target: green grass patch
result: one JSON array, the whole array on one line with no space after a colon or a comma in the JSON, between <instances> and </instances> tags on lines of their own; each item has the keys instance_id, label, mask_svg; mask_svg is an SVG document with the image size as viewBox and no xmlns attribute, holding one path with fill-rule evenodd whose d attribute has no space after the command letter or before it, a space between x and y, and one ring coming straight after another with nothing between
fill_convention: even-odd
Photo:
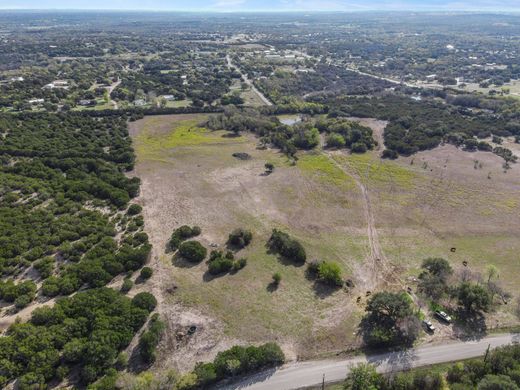
<instances>
[{"instance_id":1,"label":"green grass patch","mask_svg":"<svg viewBox=\"0 0 520 390\"><path fill-rule=\"evenodd\" d=\"M407 189L412 189L415 180L418 176L415 172L400 165L396 161L376 159L374 155L369 152L364 154L352 154L348 156L334 156L335 160L342 164L346 164L355 171L358 176L365 182L389 184L394 184Z\"/></svg>"},{"instance_id":2,"label":"green grass patch","mask_svg":"<svg viewBox=\"0 0 520 390\"><path fill-rule=\"evenodd\" d=\"M230 133L222 130L216 131L211 131L203 127L199 126L201 120L197 119L174 121L171 124L171 130L160 134L154 134L153 130L155 126L159 126L166 119L159 117L149 119L145 124L143 129L135 139L135 147L138 157L145 158L155 158L161 155L161 153L173 148L203 145L233 143L244 142L245 138L241 136L237 137L227 137Z\"/></svg>"},{"instance_id":3,"label":"green grass patch","mask_svg":"<svg viewBox=\"0 0 520 390\"><path fill-rule=\"evenodd\" d=\"M347 189L351 189L356 187L355 180L334 164L327 155L316 153L308 153L300 156L297 165L303 173L310 175L315 178L324 183L331 184Z\"/></svg>"}]
</instances>

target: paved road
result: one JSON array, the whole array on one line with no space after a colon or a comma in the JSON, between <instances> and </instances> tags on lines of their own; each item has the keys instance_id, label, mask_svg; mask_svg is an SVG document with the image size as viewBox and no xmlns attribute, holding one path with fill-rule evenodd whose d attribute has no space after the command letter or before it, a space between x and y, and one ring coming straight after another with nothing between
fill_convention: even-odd
<instances>
[{"instance_id":1,"label":"paved road","mask_svg":"<svg viewBox=\"0 0 520 390\"><path fill-rule=\"evenodd\" d=\"M233 64L230 56L229 53L226 57L227 63L229 68L234 67L241 76L242 80L250 87L253 92L257 94L264 104L268 106L272 106L273 105L271 101L262 93L256 88L254 84L246 75L246 74L241 71L238 67Z\"/></svg>"},{"instance_id":2,"label":"paved road","mask_svg":"<svg viewBox=\"0 0 520 390\"><path fill-rule=\"evenodd\" d=\"M509 344L515 341L520 342L520 335L508 334L490 336L479 340L448 343L442 345L424 346L401 352L392 352L369 356L361 356L343 360L335 360L313 361L289 364L277 370L271 370L247 378L235 384L221 387L221 389L230 390L238 389L249 390L290 390L322 383L324 373L326 382L337 382L343 380L346 376L349 366L362 362L369 362L377 366L378 371L385 373L405 370L411 368L466 359L484 355L489 344L492 348Z\"/></svg>"}]
</instances>

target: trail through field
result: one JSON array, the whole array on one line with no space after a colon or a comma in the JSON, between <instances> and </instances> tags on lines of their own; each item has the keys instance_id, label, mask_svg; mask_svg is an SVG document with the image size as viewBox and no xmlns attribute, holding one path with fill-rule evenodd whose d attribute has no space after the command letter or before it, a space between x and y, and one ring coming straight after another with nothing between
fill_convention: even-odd
<instances>
[{"instance_id":1,"label":"trail through field","mask_svg":"<svg viewBox=\"0 0 520 390\"><path fill-rule=\"evenodd\" d=\"M340 169L348 175L353 178L361 192L362 196L364 212L367 226L367 235L369 243L369 252L367 259L366 267L360 270L358 276L363 282L363 289L371 291L383 283L388 284L398 284L398 278L394 277L389 278L388 276L395 274L393 268L386 257L380 243L369 192L360 175L352 169L350 169L339 163L334 157L333 152L326 152L333 163ZM367 177L370 168L370 164L367 168Z\"/></svg>"}]
</instances>

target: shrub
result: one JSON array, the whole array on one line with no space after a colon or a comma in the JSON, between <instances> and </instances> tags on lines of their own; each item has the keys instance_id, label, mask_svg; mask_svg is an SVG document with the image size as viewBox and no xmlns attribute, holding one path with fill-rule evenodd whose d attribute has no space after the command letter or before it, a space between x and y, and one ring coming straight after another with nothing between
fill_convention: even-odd
<instances>
[{"instance_id":1,"label":"shrub","mask_svg":"<svg viewBox=\"0 0 520 390\"><path fill-rule=\"evenodd\" d=\"M398 157L398 153L394 150L389 149L385 149L382 154L382 158L393 159L397 159Z\"/></svg>"},{"instance_id":2,"label":"shrub","mask_svg":"<svg viewBox=\"0 0 520 390\"><path fill-rule=\"evenodd\" d=\"M190 238L197 236L201 234L201 228L197 226L192 227L186 226L188 225L183 225L174 231L169 242L170 249L178 249L182 242Z\"/></svg>"},{"instance_id":3,"label":"shrub","mask_svg":"<svg viewBox=\"0 0 520 390\"><path fill-rule=\"evenodd\" d=\"M136 215L141 213L142 209L142 208L140 205L136 204L131 204L128 209L127 214L131 216Z\"/></svg>"},{"instance_id":4,"label":"shrub","mask_svg":"<svg viewBox=\"0 0 520 390\"><path fill-rule=\"evenodd\" d=\"M329 285L334 286L341 286L343 283L341 273L341 269L337 263L324 261L319 264L318 269L318 276L321 281Z\"/></svg>"},{"instance_id":5,"label":"shrub","mask_svg":"<svg viewBox=\"0 0 520 390\"><path fill-rule=\"evenodd\" d=\"M345 147L346 143L345 139L341 134L333 133L326 138L326 146L332 148L341 148Z\"/></svg>"},{"instance_id":6,"label":"shrub","mask_svg":"<svg viewBox=\"0 0 520 390\"><path fill-rule=\"evenodd\" d=\"M24 308L30 304L33 299L30 295L23 295L19 296L15 299L14 304L17 309L21 309Z\"/></svg>"},{"instance_id":7,"label":"shrub","mask_svg":"<svg viewBox=\"0 0 520 390\"><path fill-rule=\"evenodd\" d=\"M214 363L202 363L198 362L195 367L194 372L196 375L198 380L198 384L203 387L215 383L217 380L217 376Z\"/></svg>"},{"instance_id":8,"label":"shrub","mask_svg":"<svg viewBox=\"0 0 520 390\"><path fill-rule=\"evenodd\" d=\"M185 259L191 262L197 263L203 261L207 254L206 248L196 241L188 241L183 243L179 247L179 254Z\"/></svg>"},{"instance_id":9,"label":"shrub","mask_svg":"<svg viewBox=\"0 0 520 390\"><path fill-rule=\"evenodd\" d=\"M247 246L251 242L252 238L252 233L253 232L239 228L237 229L236 229L230 234L229 235L227 243L237 248L241 249Z\"/></svg>"},{"instance_id":10,"label":"shrub","mask_svg":"<svg viewBox=\"0 0 520 390\"><path fill-rule=\"evenodd\" d=\"M141 279L146 280L150 278L152 276L153 272L152 268L148 267L143 267L140 272L140 275Z\"/></svg>"},{"instance_id":11,"label":"shrub","mask_svg":"<svg viewBox=\"0 0 520 390\"><path fill-rule=\"evenodd\" d=\"M157 304L156 298L150 293L146 292L142 292L135 295L132 300L132 304L135 306L145 310L149 312L152 312L155 308Z\"/></svg>"},{"instance_id":12,"label":"shrub","mask_svg":"<svg viewBox=\"0 0 520 390\"><path fill-rule=\"evenodd\" d=\"M218 353L214 361L215 371L217 375L217 379L223 379L232 376L256 371L264 368L277 366L284 363L285 357L279 346L274 343L268 343L258 347L254 346L245 347L239 346L235 346L225 351Z\"/></svg>"},{"instance_id":13,"label":"shrub","mask_svg":"<svg viewBox=\"0 0 520 390\"><path fill-rule=\"evenodd\" d=\"M60 288L59 279L51 276L44 281L42 285L42 294L45 296L50 297L54 297L60 294Z\"/></svg>"},{"instance_id":14,"label":"shrub","mask_svg":"<svg viewBox=\"0 0 520 390\"><path fill-rule=\"evenodd\" d=\"M233 263L233 270L236 271L237 271L244 268L247 264L247 259L245 258L241 258L239 259Z\"/></svg>"},{"instance_id":15,"label":"shrub","mask_svg":"<svg viewBox=\"0 0 520 390\"><path fill-rule=\"evenodd\" d=\"M364 153L367 151L367 147L364 143L360 142L355 142L357 143L353 143L351 147L351 151L354 153Z\"/></svg>"},{"instance_id":16,"label":"shrub","mask_svg":"<svg viewBox=\"0 0 520 390\"><path fill-rule=\"evenodd\" d=\"M272 277L273 282L277 287L280 284L282 277L280 273L279 272L275 272Z\"/></svg>"},{"instance_id":17,"label":"shrub","mask_svg":"<svg viewBox=\"0 0 520 390\"><path fill-rule=\"evenodd\" d=\"M319 260L312 260L312 261L308 263L307 270L307 271L311 276L316 277L318 274L319 267L321 263Z\"/></svg>"},{"instance_id":18,"label":"shrub","mask_svg":"<svg viewBox=\"0 0 520 390\"><path fill-rule=\"evenodd\" d=\"M130 291L133 286L133 281L129 278L125 278L123 282L120 290L122 293L126 293L129 291Z\"/></svg>"},{"instance_id":19,"label":"shrub","mask_svg":"<svg viewBox=\"0 0 520 390\"><path fill-rule=\"evenodd\" d=\"M264 167L265 167L266 172L270 174L271 173L273 172L275 167L274 166L273 164L268 162L269 163L265 163Z\"/></svg>"},{"instance_id":20,"label":"shrub","mask_svg":"<svg viewBox=\"0 0 520 390\"><path fill-rule=\"evenodd\" d=\"M268 242L268 245L272 251L278 253L284 257L297 263L304 263L306 259L306 255L305 250L301 244L296 240L291 238L288 234L273 228L272 234Z\"/></svg>"},{"instance_id":21,"label":"shrub","mask_svg":"<svg viewBox=\"0 0 520 390\"><path fill-rule=\"evenodd\" d=\"M225 257L219 257L209 262L208 269L209 267L209 272L214 275L230 271L233 267L234 262L233 261L233 260L228 259Z\"/></svg>"},{"instance_id":22,"label":"shrub","mask_svg":"<svg viewBox=\"0 0 520 390\"><path fill-rule=\"evenodd\" d=\"M34 267L39 273L43 280L44 279L45 279L52 275L54 268L55 261L53 257L48 256L39 260L34 263Z\"/></svg>"},{"instance_id":23,"label":"shrub","mask_svg":"<svg viewBox=\"0 0 520 390\"><path fill-rule=\"evenodd\" d=\"M165 324L160 320L157 314L152 317L149 324L148 330L144 332L141 336L139 340L139 349L140 355L144 362L149 364L154 362L156 358L155 354L155 350L159 342L163 332L165 328Z\"/></svg>"},{"instance_id":24,"label":"shrub","mask_svg":"<svg viewBox=\"0 0 520 390\"><path fill-rule=\"evenodd\" d=\"M245 267L247 263L247 259L244 258L234 261L234 257L233 252L229 251L224 255L222 251L217 251L215 250L211 252L209 260L208 269L211 274L215 275L233 270L233 271L237 271Z\"/></svg>"}]
</instances>

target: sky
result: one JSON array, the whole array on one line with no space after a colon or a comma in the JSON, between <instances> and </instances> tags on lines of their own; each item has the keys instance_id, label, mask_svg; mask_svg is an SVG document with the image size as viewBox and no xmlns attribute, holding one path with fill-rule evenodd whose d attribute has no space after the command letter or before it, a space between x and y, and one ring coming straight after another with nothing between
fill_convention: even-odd
<instances>
[{"instance_id":1,"label":"sky","mask_svg":"<svg viewBox=\"0 0 520 390\"><path fill-rule=\"evenodd\" d=\"M0 0L0 9L91 9L134 10L209 11L224 12L277 11L370 11L374 10L385 11L413 10L420 11L479 11L496 12L513 11L520 12L520 0Z\"/></svg>"}]
</instances>

